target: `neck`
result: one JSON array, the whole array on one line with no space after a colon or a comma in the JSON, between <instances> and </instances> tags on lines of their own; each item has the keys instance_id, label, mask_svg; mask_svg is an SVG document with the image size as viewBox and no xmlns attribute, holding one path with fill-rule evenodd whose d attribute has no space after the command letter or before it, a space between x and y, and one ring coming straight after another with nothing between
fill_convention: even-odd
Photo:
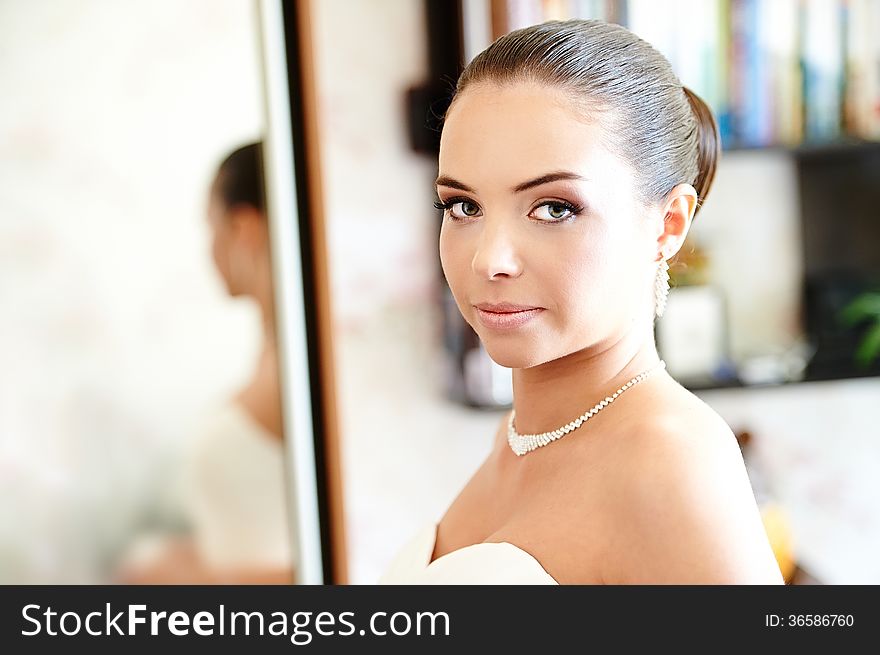
<instances>
[{"instance_id":1,"label":"neck","mask_svg":"<svg viewBox=\"0 0 880 655\"><path fill-rule=\"evenodd\" d=\"M261 351L249 383L238 395L238 399L242 402L256 420L274 434L279 437L283 437L283 417L282 417L277 353L274 332L267 330L263 342Z\"/></svg>"},{"instance_id":2,"label":"neck","mask_svg":"<svg viewBox=\"0 0 880 655\"><path fill-rule=\"evenodd\" d=\"M632 330L614 339L610 339L563 357L534 367L513 370L513 387L516 430L520 433L540 433L555 429L578 416L631 379L659 362L651 325Z\"/></svg>"},{"instance_id":3,"label":"neck","mask_svg":"<svg viewBox=\"0 0 880 655\"><path fill-rule=\"evenodd\" d=\"M274 311L268 310L262 310L262 322L264 337L264 339L267 345L271 344L273 348L276 341L276 331Z\"/></svg>"}]
</instances>

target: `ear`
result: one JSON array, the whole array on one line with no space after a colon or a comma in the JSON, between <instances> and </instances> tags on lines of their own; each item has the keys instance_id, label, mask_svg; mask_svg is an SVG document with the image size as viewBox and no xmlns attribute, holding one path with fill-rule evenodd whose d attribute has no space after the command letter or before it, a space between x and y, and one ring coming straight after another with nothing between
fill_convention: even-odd
<instances>
[{"instance_id":1,"label":"ear","mask_svg":"<svg viewBox=\"0 0 880 655\"><path fill-rule=\"evenodd\" d=\"M657 253L664 259L670 260L681 248L689 231L697 205L698 196L693 186L689 184L679 184L668 193L661 208L663 219L662 228L658 230L657 245Z\"/></svg>"}]
</instances>

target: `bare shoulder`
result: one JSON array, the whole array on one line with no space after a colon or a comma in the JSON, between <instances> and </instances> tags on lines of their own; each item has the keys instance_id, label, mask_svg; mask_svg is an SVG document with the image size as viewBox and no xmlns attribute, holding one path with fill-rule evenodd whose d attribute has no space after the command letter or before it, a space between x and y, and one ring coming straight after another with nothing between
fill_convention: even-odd
<instances>
[{"instance_id":1,"label":"bare shoulder","mask_svg":"<svg viewBox=\"0 0 880 655\"><path fill-rule=\"evenodd\" d=\"M782 582L734 434L724 420L704 402L683 388L669 386L652 405L654 409L632 420L623 429L612 475L608 475L608 545L604 559L603 579L610 583L637 584L773 584Z\"/></svg>"}]
</instances>

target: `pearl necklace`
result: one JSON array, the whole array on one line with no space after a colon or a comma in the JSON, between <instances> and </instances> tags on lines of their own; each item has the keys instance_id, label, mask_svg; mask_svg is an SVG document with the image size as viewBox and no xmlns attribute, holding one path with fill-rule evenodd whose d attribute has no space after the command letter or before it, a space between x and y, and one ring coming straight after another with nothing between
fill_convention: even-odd
<instances>
[{"instance_id":1,"label":"pearl necklace","mask_svg":"<svg viewBox=\"0 0 880 655\"><path fill-rule=\"evenodd\" d=\"M567 424L555 430L538 434L520 434L514 429L515 410L511 411L508 426L508 443L516 455L520 456L556 440L579 427L602 409L609 405L623 392L647 378L654 371L665 367L665 362L661 360L657 364L631 379L611 395L598 403L585 413Z\"/></svg>"}]
</instances>

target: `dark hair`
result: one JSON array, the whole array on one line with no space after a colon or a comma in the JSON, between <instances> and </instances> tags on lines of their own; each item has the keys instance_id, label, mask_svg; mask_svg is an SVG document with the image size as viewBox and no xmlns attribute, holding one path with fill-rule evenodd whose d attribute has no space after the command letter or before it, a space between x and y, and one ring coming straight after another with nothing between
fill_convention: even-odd
<instances>
[{"instance_id":1,"label":"dark hair","mask_svg":"<svg viewBox=\"0 0 880 655\"><path fill-rule=\"evenodd\" d=\"M699 97L681 84L667 59L651 45L623 27L597 20L550 21L513 31L499 38L466 66L457 82L453 100L471 85L483 82L499 83L533 81L561 88L578 100L589 117L603 117L607 146L626 160L637 173L643 201L650 202L661 200L676 184L691 183L697 191L699 207L708 195L720 153L720 136L711 110Z\"/></svg>"},{"instance_id":2,"label":"dark hair","mask_svg":"<svg viewBox=\"0 0 880 655\"><path fill-rule=\"evenodd\" d=\"M238 148L226 157L218 168L214 183L213 190L228 208L238 205L247 205L264 212L265 206L262 167L262 142L256 142Z\"/></svg>"}]
</instances>

